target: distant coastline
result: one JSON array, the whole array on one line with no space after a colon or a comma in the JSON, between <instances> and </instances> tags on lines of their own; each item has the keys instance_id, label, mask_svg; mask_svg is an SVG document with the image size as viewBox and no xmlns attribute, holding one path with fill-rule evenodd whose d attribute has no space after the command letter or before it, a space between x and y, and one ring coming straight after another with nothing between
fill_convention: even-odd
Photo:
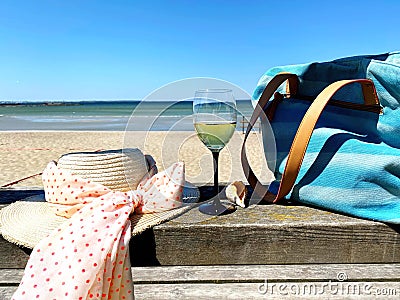
<instances>
[{"instance_id":1,"label":"distant coastline","mask_svg":"<svg viewBox=\"0 0 400 300\"><path fill-rule=\"evenodd\" d=\"M161 103L192 102L192 100L185 99L183 100L179 100L165 99L167 100L159 99L143 100L121 99L103 99L99 100L93 99L77 99L75 100L0 100L0 106L15 105L13 106L20 105L81 105L87 105L111 103L116 104L134 104L142 102L151 103ZM250 101L250 99L237 99L238 102L245 101Z\"/></svg>"},{"instance_id":2,"label":"distant coastline","mask_svg":"<svg viewBox=\"0 0 400 300\"><path fill-rule=\"evenodd\" d=\"M149 130L154 131L158 130L162 131L169 130L193 130L192 117L191 119L193 102L189 100L177 101L167 100L163 101L117 100L72 100L60 101L21 101L17 102L5 101L0 102L0 130L6 131L19 130L106 130L111 131L132 130L136 131ZM243 115L248 118L253 110L250 100L237 100L238 119Z\"/></svg>"},{"instance_id":3,"label":"distant coastline","mask_svg":"<svg viewBox=\"0 0 400 300\"><path fill-rule=\"evenodd\" d=\"M142 100L123 100L125 99L119 100L120 99L116 100L0 100L0 106L11 106L30 105L34 106L36 105L40 105L44 106L49 105L89 105L105 103L124 104L129 104L138 103Z\"/></svg>"},{"instance_id":4,"label":"distant coastline","mask_svg":"<svg viewBox=\"0 0 400 300\"><path fill-rule=\"evenodd\" d=\"M48 100L24 100L20 101L14 100L0 100L0 106L62 106L85 105L93 105L110 103L115 104L135 104L141 102L140 100Z\"/></svg>"}]
</instances>

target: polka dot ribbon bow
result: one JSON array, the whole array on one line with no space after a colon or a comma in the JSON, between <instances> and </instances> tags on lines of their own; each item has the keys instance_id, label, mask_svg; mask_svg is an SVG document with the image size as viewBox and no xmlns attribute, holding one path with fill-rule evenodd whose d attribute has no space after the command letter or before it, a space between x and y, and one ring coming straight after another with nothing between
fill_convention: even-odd
<instances>
[{"instance_id":1,"label":"polka dot ribbon bow","mask_svg":"<svg viewBox=\"0 0 400 300\"><path fill-rule=\"evenodd\" d=\"M21 282L12 299L134 299L129 252L129 241L131 237L131 223L129 218L130 212L141 213L151 213L174 209L182 204L182 187L184 183L184 168L183 163L176 163L164 171L144 180L139 184L137 189L127 193L111 190L101 184L92 182L74 175L65 170L59 169L55 163L51 161L43 173L43 180L47 201L51 203L56 214L71 218L46 238L42 239L33 250L27 265Z\"/></svg>"}]
</instances>

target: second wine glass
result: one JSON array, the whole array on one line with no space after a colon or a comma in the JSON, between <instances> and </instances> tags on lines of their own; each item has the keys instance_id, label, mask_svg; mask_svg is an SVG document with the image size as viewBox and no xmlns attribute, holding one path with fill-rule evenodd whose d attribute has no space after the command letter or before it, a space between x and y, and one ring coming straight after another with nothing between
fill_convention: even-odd
<instances>
[{"instance_id":1,"label":"second wine glass","mask_svg":"<svg viewBox=\"0 0 400 300\"><path fill-rule=\"evenodd\" d=\"M204 213L211 215L219 215L228 212L229 208L222 205L219 198L218 165L219 154L231 138L235 130L237 117L236 108L236 102L234 98L232 90L226 89L207 89L196 91L193 103L194 125L199 138L212 153L214 164L214 198L213 203L200 205L199 210Z\"/></svg>"}]
</instances>

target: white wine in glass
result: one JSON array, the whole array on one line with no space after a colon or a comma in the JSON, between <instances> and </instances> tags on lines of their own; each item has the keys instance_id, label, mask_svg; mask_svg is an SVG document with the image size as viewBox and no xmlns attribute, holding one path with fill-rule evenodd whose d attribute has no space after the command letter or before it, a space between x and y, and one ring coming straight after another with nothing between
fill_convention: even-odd
<instances>
[{"instance_id":1,"label":"white wine in glass","mask_svg":"<svg viewBox=\"0 0 400 300\"><path fill-rule=\"evenodd\" d=\"M232 90L226 89L208 89L196 91L193 103L194 125L199 138L212 153L214 162L214 202L200 205L199 210L204 213L211 215L217 215L229 213L233 208L223 206L218 197L219 192L218 175L218 163L219 153L231 139L236 127L236 120L237 116L236 109L236 104Z\"/></svg>"},{"instance_id":2,"label":"white wine in glass","mask_svg":"<svg viewBox=\"0 0 400 300\"><path fill-rule=\"evenodd\" d=\"M195 123L194 125L198 135L200 139L206 146L209 150L213 151L220 151L228 143L234 132L236 127L236 122L232 122L228 123L224 121L219 122L209 123L203 122Z\"/></svg>"}]
</instances>

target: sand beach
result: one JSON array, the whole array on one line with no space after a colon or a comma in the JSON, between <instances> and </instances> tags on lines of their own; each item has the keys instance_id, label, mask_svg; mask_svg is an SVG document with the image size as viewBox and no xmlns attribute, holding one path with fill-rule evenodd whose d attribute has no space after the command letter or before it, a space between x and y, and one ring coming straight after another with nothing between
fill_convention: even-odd
<instances>
[{"instance_id":1,"label":"sand beach","mask_svg":"<svg viewBox=\"0 0 400 300\"><path fill-rule=\"evenodd\" d=\"M0 180L0 187L22 178L41 172L50 160L56 160L65 153L85 151L92 151L110 149L118 149L126 147L137 147L147 154L151 154L157 162L158 167L161 171L175 161L184 161L187 180L199 185L212 183L213 177L211 153L200 141L194 131L132 131L128 132L120 131L0 131L0 159L1 163ZM236 131L226 148L221 151L220 158L220 169L219 174L220 182L225 183L237 180L246 181L240 162L240 151L244 136L240 131ZM250 162L256 173L262 181L267 181L271 176L267 170L263 153L261 134L255 132L248 138L247 151ZM40 176L15 184L13 187L41 187Z\"/></svg>"}]
</instances>

